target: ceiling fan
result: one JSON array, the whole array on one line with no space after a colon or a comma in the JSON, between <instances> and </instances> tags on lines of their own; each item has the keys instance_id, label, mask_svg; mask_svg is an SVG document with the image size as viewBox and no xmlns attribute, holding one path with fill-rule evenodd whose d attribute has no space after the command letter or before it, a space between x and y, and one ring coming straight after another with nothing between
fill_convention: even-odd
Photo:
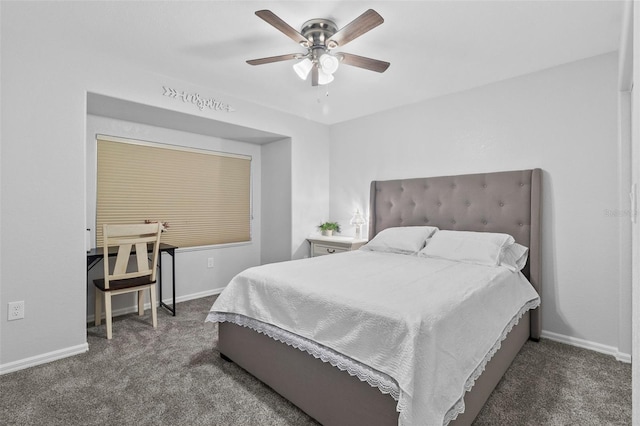
<instances>
[{"instance_id":1,"label":"ceiling fan","mask_svg":"<svg viewBox=\"0 0 640 426\"><path fill-rule=\"evenodd\" d=\"M339 30L333 21L326 19L313 19L304 23L300 33L269 10L260 10L255 12L256 15L308 50L306 53L293 53L245 61L251 65L258 65L295 59L301 60L294 65L295 72L305 81L310 73L312 86L328 84L334 79L333 74L337 69L340 63L382 73L389 67L391 63L343 52L333 53L333 49L344 46L351 41L376 27L384 22L383 18L374 9L369 9L347 25Z\"/></svg>"}]
</instances>

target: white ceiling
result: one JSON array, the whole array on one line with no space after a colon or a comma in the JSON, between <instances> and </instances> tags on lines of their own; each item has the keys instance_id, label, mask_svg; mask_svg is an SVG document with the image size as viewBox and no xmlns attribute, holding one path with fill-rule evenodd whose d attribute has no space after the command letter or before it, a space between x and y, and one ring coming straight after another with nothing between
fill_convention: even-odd
<instances>
[{"instance_id":1,"label":"white ceiling","mask_svg":"<svg viewBox=\"0 0 640 426\"><path fill-rule=\"evenodd\" d=\"M121 58L138 67L212 88L212 93L201 94L223 100L226 94L327 124L332 124L384 110L459 91L616 50L619 46L623 1L450 1L316 1L277 1L63 2L58 4L55 16L70 45L83 49L99 50L107 57ZM336 73L334 83L316 88L298 78L292 69L293 61L254 66L246 65L245 60L304 51L297 44L255 15L256 10L269 9L297 30L310 18L330 18L341 28L369 8L375 9L386 20L383 24L338 50L391 62L390 68L382 74L343 65Z\"/></svg>"}]
</instances>

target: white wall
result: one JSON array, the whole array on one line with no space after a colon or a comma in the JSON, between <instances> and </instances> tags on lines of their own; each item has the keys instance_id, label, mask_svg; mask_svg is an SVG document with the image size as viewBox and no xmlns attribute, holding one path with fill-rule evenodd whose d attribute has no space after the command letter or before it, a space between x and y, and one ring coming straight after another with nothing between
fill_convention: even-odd
<instances>
[{"instance_id":1,"label":"white wall","mask_svg":"<svg viewBox=\"0 0 640 426\"><path fill-rule=\"evenodd\" d=\"M612 53L401 108L333 126L331 135L330 204L331 218L347 224L354 207L367 207L370 180L539 168L543 169L543 284L542 305L543 327L548 337L570 337L576 343L615 353L619 347L629 348L628 342L619 342L619 292L631 284L620 280L620 264L621 250L619 228L628 217L616 214L629 197L619 189L617 55Z\"/></svg>"},{"instance_id":2,"label":"white wall","mask_svg":"<svg viewBox=\"0 0 640 426\"><path fill-rule=\"evenodd\" d=\"M86 350L86 302L87 294L85 249L86 209L86 98L88 92L227 122L291 137L291 211L298 212L291 217L290 253L294 257L302 257L308 248L305 238L322 218L328 215L328 130L325 126L239 100L224 92L224 82L212 82L211 87L201 87L147 70L132 67L126 62L99 51L74 45L73 40L92 37L64 21L74 14L74 4L67 2L2 2L0 24L2 47L1 76L1 112L2 116L0 170L2 215L0 225L0 373L66 356ZM237 110L232 113L199 110L193 105L163 96L162 86L193 92L231 104ZM6 302L25 300L26 319L7 322Z\"/></svg>"}]
</instances>

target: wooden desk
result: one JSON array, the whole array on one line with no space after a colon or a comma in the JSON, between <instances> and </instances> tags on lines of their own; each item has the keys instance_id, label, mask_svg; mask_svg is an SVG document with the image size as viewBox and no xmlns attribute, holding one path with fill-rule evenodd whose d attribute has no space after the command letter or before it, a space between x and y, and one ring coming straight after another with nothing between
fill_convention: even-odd
<instances>
[{"instance_id":1,"label":"wooden desk","mask_svg":"<svg viewBox=\"0 0 640 426\"><path fill-rule=\"evenodd\" d=\"M174 317L176 315L175 304L176 306L175 297L175 251L178 247L160 242L159 250L158 267L159 268L158 275L159 296L160 306L164 307L169 310ZM162 252L169 254L172 258L172 295L173 305L171 307L163 302L162 295ZM87 252L87 282L88 280L88 275L90 270L103 259L103 247L94 248ZM109 249L109 256L112 257L117 255L118 247L114 246Z\"/></svg>"}]
</instances>

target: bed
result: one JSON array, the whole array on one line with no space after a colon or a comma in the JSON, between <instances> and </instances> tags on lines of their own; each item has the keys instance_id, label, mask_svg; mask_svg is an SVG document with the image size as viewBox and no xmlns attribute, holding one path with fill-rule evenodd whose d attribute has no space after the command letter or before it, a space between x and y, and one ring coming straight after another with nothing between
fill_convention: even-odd
<instances>
[{"instance_id":1,"label":"bed","mask_svg":"<svg viewBox=\"0 0 640 426\"><path fill-rule=\"evenodd\" d=\"M416 397L415 407L404 411L401 403L405 388L403 377L387 373L386 363L394 359L374 353L368 365L359 354L346 356L331 344L314 346L315 342L302 331L299 341L295 332L280 329L280 316L289 316L303 325L308 311L284 313L272 311L274 325L263 315L258 322L243 315L232 317L214 305L207 320L219 322L218 348L223 358L233 361L324 425L376 425L425 424L423 414L439 404ZM521 271L532 287L540 294L540 198L541 170L526 170L440 177L418 178L372 182L370 196L369 241L394 228L417 228L433 226L441 230L509 234L516 243L529 248L528 261ZM539 309L528 310L535 304L514 316L515 322L504 325L504 335L489 349L484 359L467 379L460 401L453 405L442 418L442 424L462 425L471 423L502 376L527 339L539 340L541 328ZM346 253L338 255L288 262L304 269L324 266L310 262L330 262L324 267L346 270L345 263L379 265L383 268L374 275L383 275L385 263L395 256L382 253ZM251 268L249 274L279 275L282 265ZM249 310L260 305L254 288L241 299ZM405 255L403 268L425 267ZM465 339L438 334L440 341L456 341ZM339 316L331 314L328 319L318 317L318 323L329 323ZM339 281L339 275L326 274L327 282ZM323 272L316 268L315 281L322 282ZM336 334L343 333L344 323L336 323ZM347 338L337 337L351 344L361 337ZM321 331L321 335L332 334L332 326ZM430 398L439 394L440 390L430 389ZM325 311L332 312L333 306L324 304ZM357 312L346 312L346 316L358 316ZM458 327L456 332L462 333L468 327ZM411 396L428 394L411 391ZM440 358L438 365L449 365ZM358 347L367 346L368 342L360 342ZM235 285L241 293L245 286ZM434 376L433 383L439 383L440 378ZM299 280L300 276L294 275L291 281ZM269 287L275 295L280 291Z\"/></svg>"}]
</instances>

